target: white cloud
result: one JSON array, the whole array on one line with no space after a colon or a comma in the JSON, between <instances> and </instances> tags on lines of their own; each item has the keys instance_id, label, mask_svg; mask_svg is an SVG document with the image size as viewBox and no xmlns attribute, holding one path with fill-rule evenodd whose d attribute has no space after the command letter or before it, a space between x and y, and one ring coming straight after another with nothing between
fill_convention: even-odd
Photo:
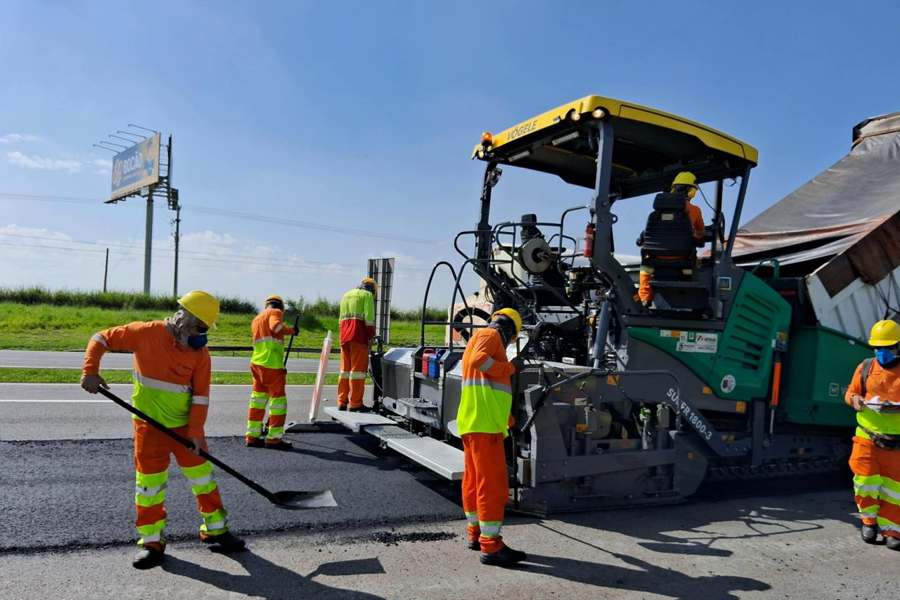
<instances>
[{"instance_id":1,"label":"white cloud","mask_svg":"<svg viewBox=\"0 0 900 600\"><path fill-rule=\"evenodd\" d=\"M13 151L6 154L7 160L10 164L23 168L29 169L49 171L64 171L70 173L78 173L83 169L84 164L81 160L67 159L57 159L33 155L27 155L18 151Z\"/></svg>"},{"instance_id":2,"label":"white cloud","mask_svg":"<svg viewBox=\"0 0 900 600\"><path fill-rule=\"evenodd\" d=\"M0 144L13 144L35 142L41 141L41 137L31 134L9 133L8 134L0 135Z\"/></svg>"},{"instance_id":3,"label":"white cloud","mask_svg":"<svg viewBox=\"0 0 900 600\"><path fill-rule=\"evenodd\" d=\"M107 175L111 173L111 161L102 159L95 159L88 161L87 165L94 169L94 173L100 175Z\"/></svg>"}]
</instances>

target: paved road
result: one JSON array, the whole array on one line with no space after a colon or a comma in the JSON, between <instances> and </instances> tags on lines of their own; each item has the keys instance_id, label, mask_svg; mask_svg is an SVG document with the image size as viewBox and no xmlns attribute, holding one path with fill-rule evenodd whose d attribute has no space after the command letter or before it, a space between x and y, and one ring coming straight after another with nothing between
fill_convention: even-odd
<instances>
[{"instance_id":1,"label":"paved road","mask_svg":"<svg viewBox=\"0 0 900 600\"><path fill-rule=\"evenodd\" d=\"M522 569L508 571L482 566L462 542L458 484L446 483L379 446L366 435L311 433L289 435L297 450L285 453L244 447L240 441L247 387L215 386L209 427L211 452L272 489L332 489L339 508L283 512L226 474L217 472L233 527L249 539L250 551L230 558L212 553L195 540L198 519L186 481L173 466L168 491L170 553L163 567L147 573L131 569L133 477L128 417L119 409L70 385L0 385L0 438L0 454L0 598L39 599L150 597L184 598L254 597L271 599L318 598L659 598L719 600L785 598L884 598L896 596L894 566L900 555L859 541L848 480L795 479L704 487L698 497L684 505L536 519L511 516L503 533L508 542L529 552L530 560ZM295 386L288 392L297 411L302 413L310 386ZM115 392L127 394L128 386L115 386Z\"/></svg>"},{"instance_id":2,"label":"paved road","mask_svg":"<svg viewBox=\"0 0 900 600\"><path fill-rule=\"evenodd\" d=\"M239 437L209 439L210 453L273 490L332 490L340 508L299 511L281 510L233 478L219 471L216 475L234 527L245 533L333 528L377 524L444 520L460 516L459 508L452 500L455 487L423 471L409 468L395 454L381 454L375 439L363 434L355 436L322 433L287 436L296 443L296 451L290 452L246 448ZM114 543L130 544L133 539L133 509L134 477L131 439L0 442L0 454L3 458L3 483L0 487L0 503L4 535L0 537L0 551L55 547L96 546ZM167 505L170 515L167 539L194 539L197 533L198 517L187 480L173 467L168 487Z\"/></svg>"},{"instance_id":3,"label":"paved road","mask_svg":"<svg viewBox=\"0 0 900 600\"><path fill-rule=\"evenodd\" d=\"M81 368L84 356L82 352L23 351L13 350L0 350L0 367L66 369ZM213 370L221 372L247 372L249 359L244 357L212 356L212 362ZM132 370L131 354L109 353L103 357L103 368L113 370ZM292 359L288 362L288 369L293 372L317 372L319 359ZM339 360L335 358L329 361L329 372L334 373L340 370Z\"/></svg>"},{"instance_id":4,"label":"paved road","mask_svg":"<svg viewBox=\"0 0 900 600\"><path fill-rule=\"evenodd\" d=\"M252 597L269 599L332 598L446 599L451 598L514 598L518 600L560 598L726 600L890 598L896 596L895 555L883 546L867 546L857 540L849 494L843 490L784 495L759 492L750 497L728 497L671 507L574 515L552 520L512 518L503 531L506 541L529 552L529 561L514 571L478 565L477 555L462 545L462 520L401 524L373 523L363 528L319 529L318 523L342 527L330 513L347 513L374 501L379 508L401 515L411 503L452 510L444 497L430 490L426 493L392 471L378 471L386 485L368 477L359 483L375 485L367 498L345 494L353 485L336 479L332 486L343 507L321 512L308 530L291 522L286 533L250 535L248 552L231 556L217 555L193 540L176 540L170 544L165 565L150 572L138 572L130 567L130 546L94 547L64 552L48 549L0 553L0 597L21 599L153 597L179 599ZM127 517L118 503L101 498L101 508L113 514L87 512L81 504L65 504L67 519L80 519L90 514L100 522ZM171 483L171 518L183 521L193 510L179 480ZM374 468L333 462L330 471L345 469L355 477ZM247 523L244 504L234 502L233 524ZM8 536L24 532L28 541L36 536L17 522ZM238 492L232 482L222 477L227 500ZM255 506L271 517L306 520L312 515L283 516ZM131 488L124 480L112 495L128 496ZM50 524L40 516L30 527ZM70 536L77 527L66 525L62 533ZM93 537L92 522L80 524ZM316 459L291 458L312 466ZM16 488L20 493L33 494L30 489ZM390 486L400 484L399 495ZM186 533L191 524L179 525Z\"/></svg>"},{"instance_id":5,"label":"paved road","mask_svg":"<svg viewBox=\"0 0 900 600\"><path fill-rule=\"evenodd\" d=\"M0 383L0 440L48 440L128 438L131 434L130 414L101 396L93 396L86 393L76 384L14 384ZM250 386L214 385L211 391L211 401L206 430L208 436L229 436L243 434ZM287 386L288 406L288 420L307 422L313 385ZM336 386L325 386L323 392L324 406L335 406ZM114 393L125 399L131 398L131 384L115 384L110 386Z\"/></svg>"}]
</instances>

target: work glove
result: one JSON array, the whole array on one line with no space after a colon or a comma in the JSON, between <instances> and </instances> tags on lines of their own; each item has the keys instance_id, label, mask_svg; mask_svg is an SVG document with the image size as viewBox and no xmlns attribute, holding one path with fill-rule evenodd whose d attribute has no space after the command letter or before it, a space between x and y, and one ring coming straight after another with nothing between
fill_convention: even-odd
<instances>
[{"instance_id":1,"label":"work glove","mask_svg":"<svg viewBox=\"0 0 900 600\"><path fill-rule=\"evenodd\" d=\"M193 437L189 438L190 441L193 447L189 450L195 455L199 455L199 450L201 449L205 451L207 450L207 444L205 439L205 435L200 437Z\"/></svg>"},{"instance_id":2,"label":"work glove","mask_svg":"<svg viewBox=\"0 0 900 600\"><path fill-rule=\"evenodd\" d=\"M850 399L852 408L857 412L861 412L865 409L864 398L858 394L854 394Z\"/></svg>"},{"instance_id":3,"label":"work glove","mask_svg":"<svg viewBox=\"0 0 900 600\"><path fill-rule=\"evenodd\" d=\"M102 387L106 389L110 389L108 385L102 377L98 374L88 374L82 376L80 384L82 388L89 393L94 394L98 393L99 388Z\"/></svg>"}]
</instances>

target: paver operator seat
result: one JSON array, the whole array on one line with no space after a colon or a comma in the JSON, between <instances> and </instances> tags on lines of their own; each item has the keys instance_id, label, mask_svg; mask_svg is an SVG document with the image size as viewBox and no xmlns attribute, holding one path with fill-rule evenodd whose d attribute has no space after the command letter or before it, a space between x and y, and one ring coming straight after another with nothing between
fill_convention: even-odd
<instances>
[{"instance_id":1,"label":"paver operator seat","mask_svg":"<svg viewBox=\"0 0 900 600\"><path fill-rule=\"evenodd\" d=\"M691 221L686 211L687 196L679 192L664 193L655 196L652 211L648 217L646 225L638 240L638 244L641 248L642 264L652 267L654 272L651 284L657 297L662 296L672 308L706 308L708 299L708 292L706 285L696 281L697 255L696 248L703 245L704 240L694 240Z\"/></svg>"}]
</instances>

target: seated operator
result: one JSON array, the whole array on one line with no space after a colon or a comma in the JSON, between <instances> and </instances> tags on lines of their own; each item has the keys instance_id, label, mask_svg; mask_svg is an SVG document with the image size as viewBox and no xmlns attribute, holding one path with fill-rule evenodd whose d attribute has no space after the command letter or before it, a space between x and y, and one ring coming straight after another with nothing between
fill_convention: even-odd
<instances>
[{"instance_id":1,"label":"seated operator","mask_svg":"<svg viewBox=\"0 0 900 600\"><path fill-rule=\"evenodd\" d=\"M672 183L670 193L684 196L685 201L684 210L690 222L693 240L696 247L703 247L706 234L701 209L690 202L697 192L696 176L690 172L684 171L677 174ZM653 300L653 290L650 283L653 277L654 267L642 262L640 270L639 288L637 298L646 308ZM680 254L670 256L659 256L660 259L673 259L684 258ZM637 245L642 245L644 236L643 231Z\"/></svg>"}]
</instances>

